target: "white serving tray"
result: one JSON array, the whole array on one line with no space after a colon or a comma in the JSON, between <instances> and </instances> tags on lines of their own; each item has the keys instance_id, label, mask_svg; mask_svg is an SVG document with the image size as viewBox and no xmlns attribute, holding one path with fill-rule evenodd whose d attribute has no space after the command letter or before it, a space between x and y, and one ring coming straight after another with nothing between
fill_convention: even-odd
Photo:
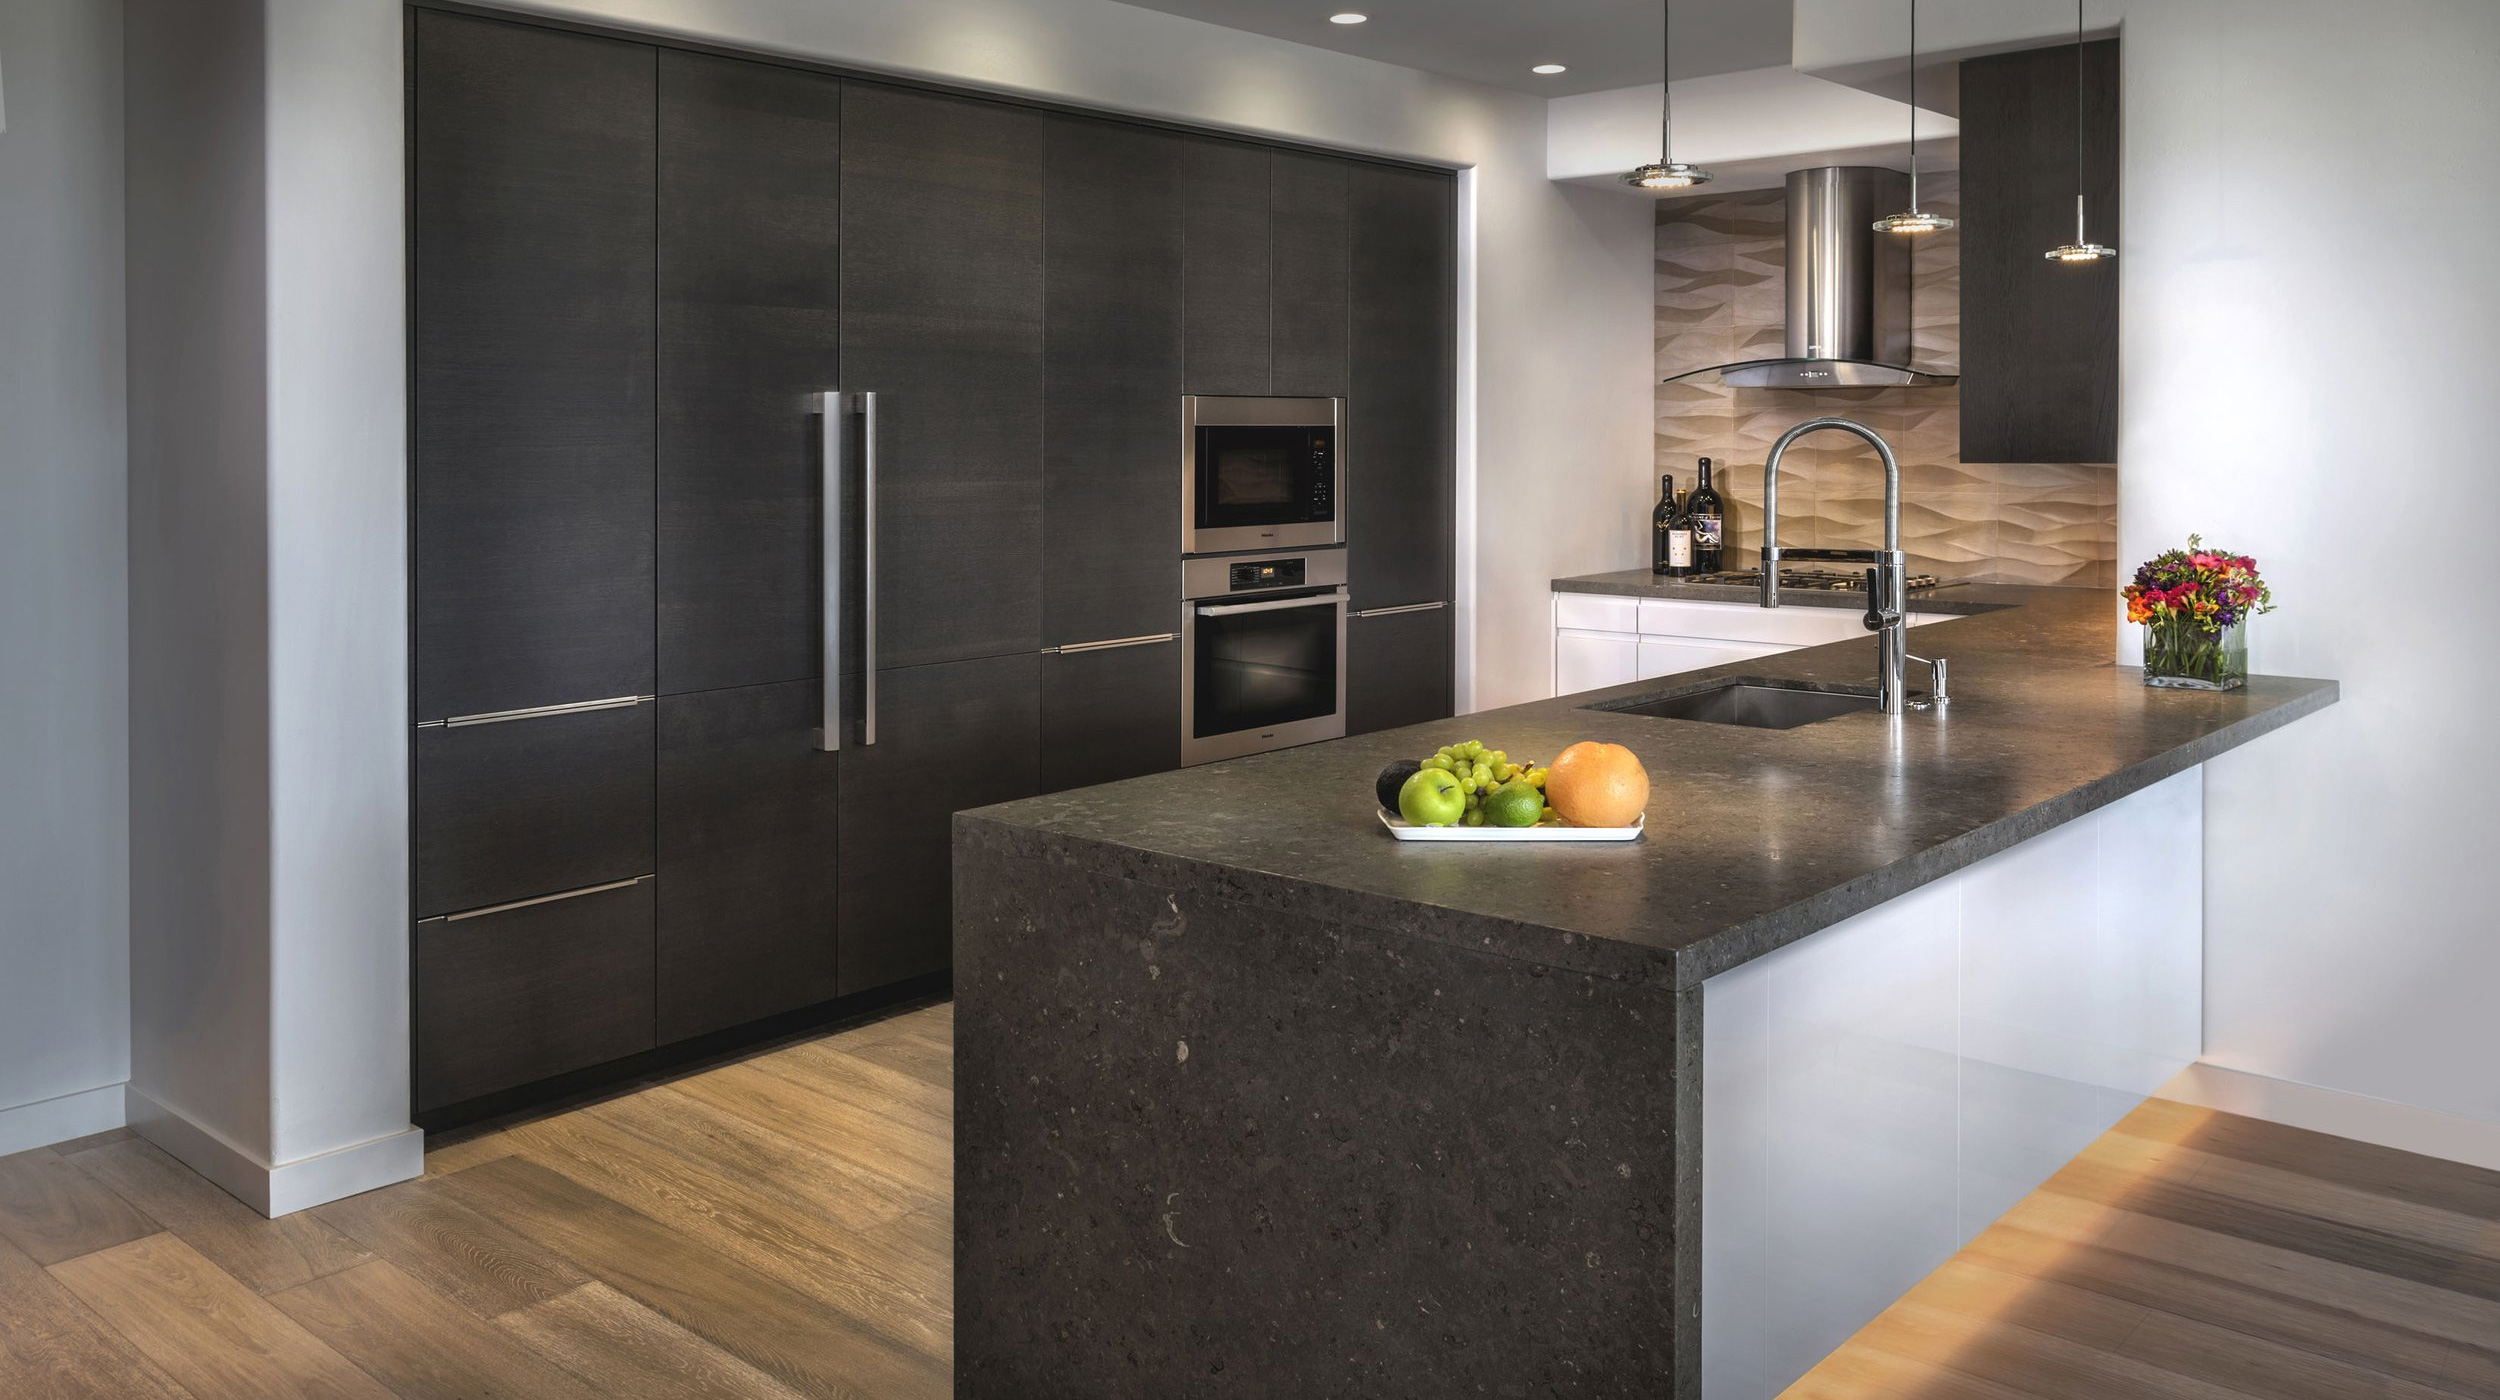
<instances>
[{"instance_id":1,"label":"white serving tray","mask_svg":"<svg viewBox=\"0 0 2500 1400\"><path fill-rule=\"evenodd\" d=\"M1645 815L1630 826L1598 828L1564 826L1513 828L1450 826L1417 826L1390 815L1384 810L1378 812L1381 823L1396 840L1411 842L1555 842L1578 843L1604 842L1619 843L1639 839L1645 827Z\"/></svg>"}]
</instances>

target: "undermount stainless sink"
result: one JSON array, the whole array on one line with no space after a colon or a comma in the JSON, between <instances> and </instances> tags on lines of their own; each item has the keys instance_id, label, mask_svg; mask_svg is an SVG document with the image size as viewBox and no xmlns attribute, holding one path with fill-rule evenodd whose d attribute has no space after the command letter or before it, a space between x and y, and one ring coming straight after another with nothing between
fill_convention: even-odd
<instances>
[{"instance_id":1,"label":"undermount stainless sink","mask_svg":"<svg viewBox=\"0 0 2500 1400\"><path fill-rule=\"evenodd\" d=\"M1657 698L1642 698L1591 705L1584 708L1651 717L1769 729L1790 729L1847 714L1877 711L1879 698L1871 691L1811 688L1797 683L1741 678L1704 689Z\"/></svg>"}]
</instances>

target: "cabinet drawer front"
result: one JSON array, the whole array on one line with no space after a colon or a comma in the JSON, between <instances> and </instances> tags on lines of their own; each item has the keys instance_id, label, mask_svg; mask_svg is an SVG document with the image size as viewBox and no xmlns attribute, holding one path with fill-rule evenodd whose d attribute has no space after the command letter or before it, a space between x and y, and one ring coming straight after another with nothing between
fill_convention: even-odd
<instances>
[{"instance_id":1,"label":"cabinet drawer front","mask_svg":"<svg viewBox=\"0 0 2500 1400\"><path fill-rule=\"evenodd\" d=\"M1643 634L1801 647L1828 643L1865 634L1862 605L1847 610L1815 607L1785 607L1768 610L1752 604L1655 600L1640 601L1639 631Z\"/></svg>"},{"instance_id":2,"label":"cabinet drawer front","mask_svg":"<svg viewBox=\"0 0 2500 1400\"><path fill-rule=\"evenodd\" d=\"M618 887L467 917L424 921L416 927L416 1110L423 1112L647 1050L654 1045L654 881L645 879Z\"/></svg>"},{"instance_id":3,"label":"cabinet drawer front","mask_svg":"<svg viewBox=\"0 0 2500 1400\"><path fill-rule=\"evenodd\" d=\"M1631 634L1639 631L1641 600L1620 596L1568 593L1554 594L1555 604L1555 624L1558 628Z\"/></svg>"},{"instance_id":4,"label":"cabinet drawer front","mask_svg":"<svg viewBox=\"0 0 2500 1400\"><path fill-rule=\"evenodd\" d=\"M1651 679L1686 673L1739 662L1783 651L1789 648L1759 643L1731 643L1685 639L1643 638L1638 645L1640 679Z\"/></svg>"},{"instance_id":5,"label":"cabinet drawer front","mask_svg":"<svg viewBox=\"0 0 2500 1400\"><path fill-rule=\"evenodd\" d=\"M1638 639L1632 635L1595 634L1568 632L1557 634L1555 650L1555 694L1571 695L1630 682L1638 678Z\"/></svg>"},{"instance_id":6,"label":"cabinet drawer front","mask_svg":"<svg viewBox=\"0 0 2500 1400\"><path fill-rule=\"evenodd\" d=\"M641 703L619 708L416 731L413 895L420 919L648 874L654 867L654 705Z\"/></svg>"}]
</instances>

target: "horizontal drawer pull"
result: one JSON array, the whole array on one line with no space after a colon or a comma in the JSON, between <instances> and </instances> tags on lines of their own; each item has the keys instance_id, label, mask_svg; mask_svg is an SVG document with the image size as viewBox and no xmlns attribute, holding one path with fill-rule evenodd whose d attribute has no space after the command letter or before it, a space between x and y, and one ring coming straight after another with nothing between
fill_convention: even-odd
<instances>
[{"instance_id":1,"label":"horizontal drawer pull","mask_svg":"<svg viewBox=\"0 0 2500 1400\"><path fill-rule=\"evenodd\" d=\"M656 878L656 873L537 897L441 915L418 921L422 923L461 921L494 914L631 887Z\"/></svg>"},{"instance_id":2,"label":"horizontal drawer pull","mask_svg":"<svg viewBox=\"0 0 2500 1400\"><path fill-rule=\"evenodd\" d=\"M1382 617L1400 615L1439 610L1448 607L1447 602L1438 601L1414 604L1362 610L1356 612L1352 615L1359 618Z\"/></svg>"},{"instance_id":3,"label":"horizontal drawer pull","mask_svg":"<svg viewBox=\"0 0 2500 1400\"><path fill-rule=\"evenodd\" d=\"M1043 654L1056 655L1076 654L1159 644L1179 641L1179 633L1165 633L1144 636L1060 645L1042 648Z\"/></svg>"},{"instance_id":4,"label":"horizontal drawer pull","mask_svg":"<svg viewBox=\"0 0 2500 1400\"><path fill-rule=\"evenodd\" d=\"M446 719L419 722L418 728L442 727L451 728L534 719L625 708L650 701L654 696L628 696L531 708L451 717Z\"/></svg>"}]
</instances>

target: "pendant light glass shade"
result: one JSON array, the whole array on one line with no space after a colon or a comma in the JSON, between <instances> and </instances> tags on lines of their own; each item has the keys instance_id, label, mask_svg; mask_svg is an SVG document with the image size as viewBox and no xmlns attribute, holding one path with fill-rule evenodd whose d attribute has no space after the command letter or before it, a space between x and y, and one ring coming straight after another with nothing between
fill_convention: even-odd
<instances>
[{"instance_id":1,"label":"pendant light glass shade","mask_svg":"<svg viewBox=\"0 0 2500 1400\"><path fill-rule=\"evenodd\" d=\"M2075 171L2077 190L2075 201L2075 236L2073 242L2053 248L2043 255L2047 260L2065 263L2094 262L2117 257L2115 247L2091 242L2085 231L2085 206L2083 162L2084 129L2083 0L2077 0L2076 40Z\"/></svg>"},{"instance_id":2,"label":"pendant light glass shade","mask_svg":"<svg viewBox=\"0 0 2500 1400\"><path fill-rule=\"evenodd\" d=\"M1872 227L1875 231L1905 235L1929 233L1954 228L1955 220L1921 210L1918 192L1918 108L1917 101L1918 55L1916 44L1917 0L1910 0L1910 132L1909 209L1905 212L1886 215L1874 221Z\"/></svg>"},{"instance_id":3,"label":"pendant light glass shade","mask_svg":"<svg viewBox=\"0 0 2500 1400\"><path fill-rule=\"evenodd\" d=\"M1621 177L1625 184L1644 190L1663 191L1689 188L1710 182L1713 177L1709 170L1674 160L1672 145L1672 6L1670 1L1662 5L1662 19L1665 29L1662 80L1661 156L1659 161L1637 167Z\"/></svg>"}]
</instances>

